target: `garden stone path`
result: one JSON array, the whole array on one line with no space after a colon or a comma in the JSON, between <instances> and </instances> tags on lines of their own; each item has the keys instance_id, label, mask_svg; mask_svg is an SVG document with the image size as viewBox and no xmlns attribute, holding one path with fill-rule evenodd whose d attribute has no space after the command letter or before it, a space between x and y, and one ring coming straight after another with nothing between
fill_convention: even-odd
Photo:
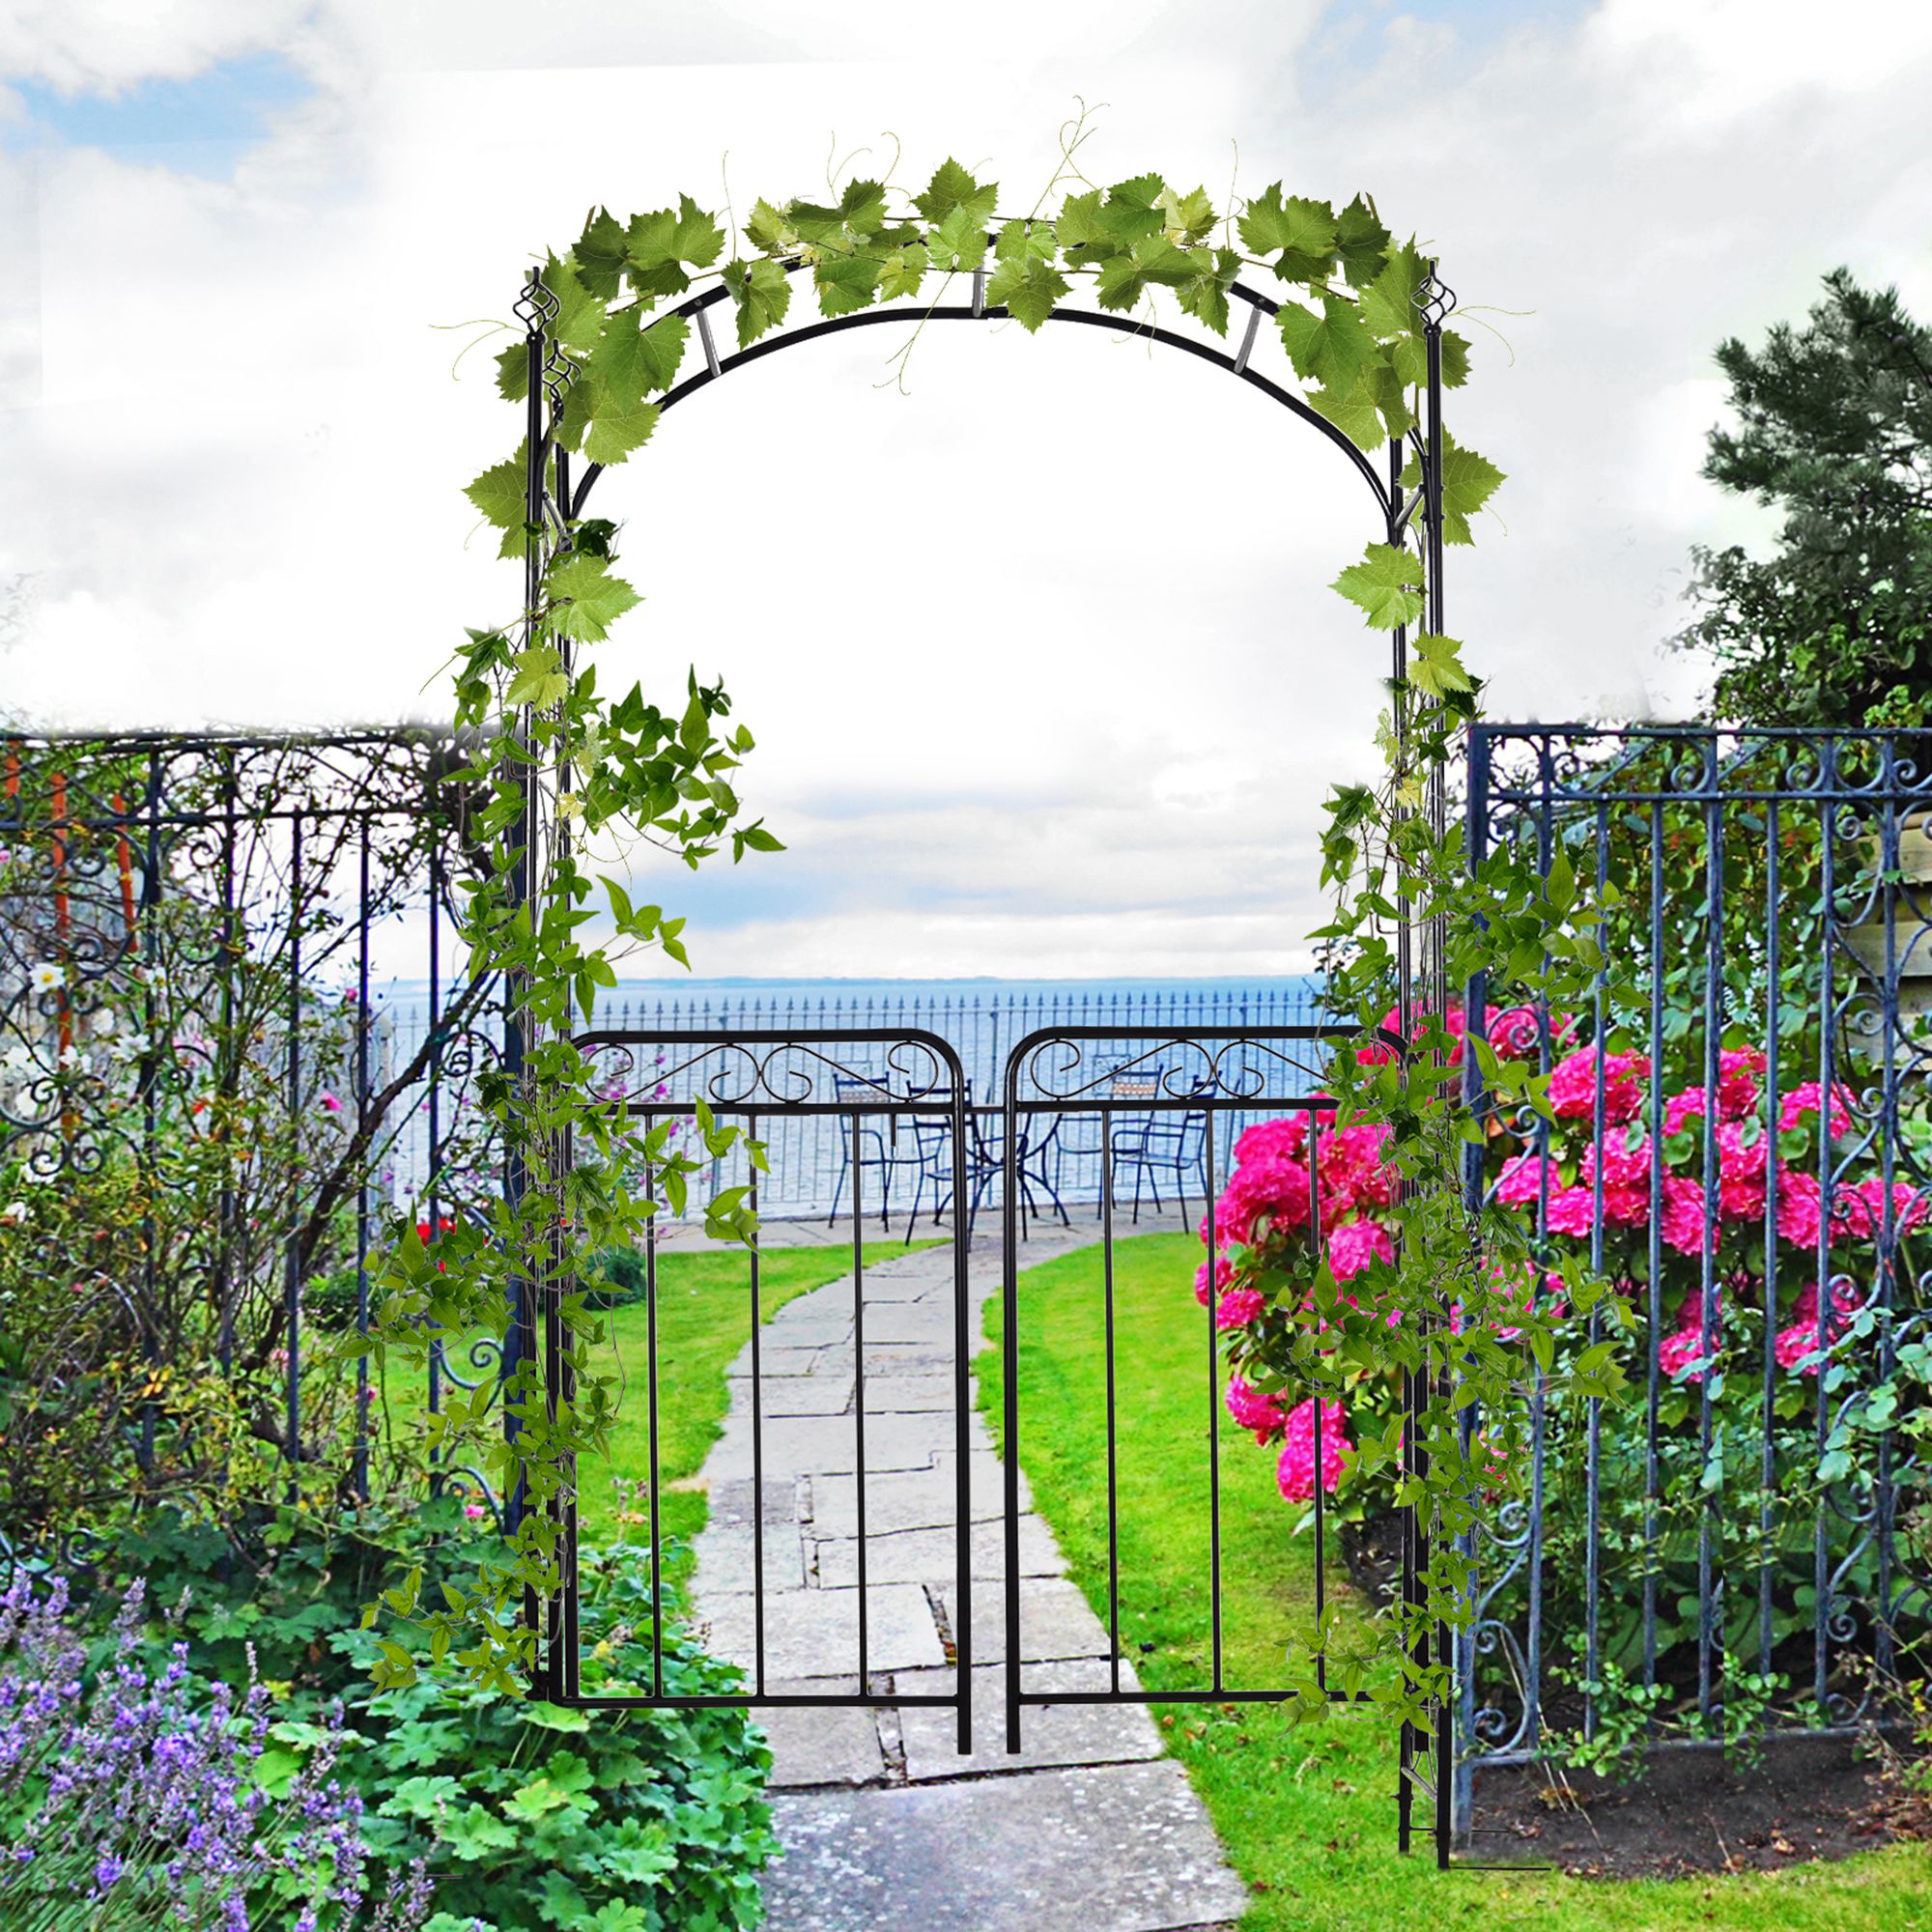
<instances>
[{"instance_id":1,"label":"garden stone path","mask_svg":"<svg viewBox=\"0 0 1932 1932\"><path fill-rule=\"evenodd\" d=\"M978 1411L971 1416L973 1755L958 1756L954 1711L921 1707L770 1709L758 1715L773 1743L775 1826L785 1851L763 1881L772 1932L1033 1932L1041 1925L1075 1922L1086 1932L1210 1932L1239 1918L1248 1901L1201 1804L1141 1706L1028 1706L1023 1755L1005 1754L1003 1472ZM753 1511L763 1511L766 1682L772 1690L853 1691L858 1659L854 1289L849 1276L793 1299L763 1327L760 1343L764 1497L753 1498L750 1348L732 1366L730 1411L699 1479L709 1493L709 1521L697 1544L693 1611L708 1648L753 1671L754 1658ZM956 1439L952 1252L939 1246L867 1268L865 1277L867 1652L876 1695L952 1689ZM1020 1582L1030 1690L1105 1688L1109 1643L1021 1483ZM974 1342L1001 1275L998 1244L976 1241L968 1257ZM1095 1237L1081 1225L1041 1235L1022 1248L1022 1266Z\"/></svg>"}]
</instances>

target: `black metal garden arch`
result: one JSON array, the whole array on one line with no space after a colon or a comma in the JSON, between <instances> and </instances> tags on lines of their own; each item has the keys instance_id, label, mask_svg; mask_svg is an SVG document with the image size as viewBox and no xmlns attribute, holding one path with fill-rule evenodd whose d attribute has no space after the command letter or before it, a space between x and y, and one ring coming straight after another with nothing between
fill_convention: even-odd
<instances>
[{"instance_id":1,"label":"black metal garden arch","mask_svg":"<svg viewBox=\"0 0 1932 1932\"><path fill-rule=\"evenodd\" d=\"M1383 474L1341 428L1250 363L1263 320L1278 314L1281 304L1237 280L1228 293L1249 310L1238 348L1232 353L1145 321L1102 311L1055 306L1049 320L1125 334L1179 351L1229 373L1319 433L1349 464L1370 493L1379 540L1395 547L1415 545L1427 569L1422 630L1443 634L1442 331L1456 299L1430 261L1426 279L1412 292L1426 356L1422 415L1403 439L1391 439ZM848 1033L788 1036L629 1035L602 1030L580 1037L582 1050L624 1057L668 1044L684 1056L680 1070L700 1084L708 1105L733 1107L753 1123L792 1107L801 1111L850 1115L855 1142L866 1115L904 1114L961 1133L957 1063L943 1042L926 1037L869 1037L901 1072L909 1056L922 1058L907 1097L894 1098L880 1086L853 1094L850 1076L834 1087L826 1076L837 1053L860 1037ZM728 1700L668 1696L656 1680L649 1694L617 1700L582 1696L578 1690L577 1525L574 1504L566 1505L559 1525L562 1585L554 1599L526 1605L539 1647L534 1692L565 1702L649 1704L731 1701L758 1705L934 1703L958 1711L961 1750L969 1748L972 1649L966 1562L964 1417L970 1399L963 1324L959 1331L960 1500L958 1605L968 1623L956 1635L953 1691L922 1699L870 1694L865 1668L864 1401L860 1399L860 1669L857 1691L849 1696L772 1694L765 1690L763 1619L758 1610L755 1688ZM515 307L526 330L526 611L539 609L545 570L569 545L605 466L591 461L574 477L570 453L558 440L578 367L550 335L559 303L534 267ZM1009 309L986 301L986 270L975 269L967 302L880 306L822 319L721 355L709 313L728 293L721 284L667 311L694 325L704 366L668 390L657 406L661 413L734 372L788 347L913 315L952 322L997 322L1009 319ZM1405 1852L1411 1843L1416 1793L1431 1805L1438 1862L1448 1862L1450 1707L1444 1699L1430 1729L1404 1724L1397 1792L1399 1841ZM1404 921L1398 935L1399 1030L1406 1038L1419 1002L1445 1009L1440 932ZM554 1308L526 1281L504 1358L506 1375L520 1359L541 1359L553 1392L571 1393ZM1247 1056L1248 1076L1265 1083L1270 1068L1293 1068L1307 1076L1295 1049L1321 1043L1310 1029L1250 1029L1244 1037L1190 1037L1179 1044L1219 1064L1237 1048ZM528 787L523 843L525 854L540 854L570 838L554 806L569 776L556 773L554 784ZM1035 1037L1016 1047L1009 1073L1007 1105L1009 1122L1022 1104L1046 1113L1070 1105L1068 1095L1039 1086L1022 1100L1017 1072L1023 1061L1037 1077L1044 1048L1064 1042ZM1406 1519L1403 1587L1411 1603L1421 1603L1431 1526L1410 1510ZM1029 1700L1020 1687L1016 1622L1009 1618L1009 1749L1018 1749L1019 1708ZM1217 1581L1214 1683L1167 1701L1204 1701L1243 1695L1256 1700L1278 1692L1229 1693L1220 1679ZM1267 1091L1266 1105L1319 1106L1317 1077L1299 1077L1289 1090ZM1438 833L1446 817L1446 785L1438 766L1426 788L1424 808ZM1399 624L1392 630L1390 674L1397 681L1407 675L1408 629ZM1007 1330L1009 1415L1014 1395L1010 1362L1017 1346L1009 1290ZM1419 1424L1425 1389L1421 1375L1411 1375L1406 1404ZM504 1057L512 1071L523 1064L523 1044L513 1020ZM960 1321L965 1310L963 1241L955 1229ZM1104 1701L1145 1698L1147 1693L1122 1691L1117 1674ZM1410 1427L1405 1455L1420 1459L1420 1427ZM1450 1657L1446 1627L1435 1628L1436 1655ZM1406 492L1402 479L1412 453L1419 481ZM505 1182L514 1200L521 1185L514 1159ZM781 265L788 275L809 266L796 255ZM755 1350L757 1280L755 1255L752 1272ZM652 1346L652 1438L655 1442L655 1350ZM654 1465L651 1544L657 1549ZM1185 1094L1175 1089L1161 1104L1185 1103ZM762 1580L762 1531L754 1528ZM762 1494L763 1469L759 1463L753 1491ZM1010 1284L1012 1241L1006 1241ZM854 1289L863 1310L863 1277ZM537 882L526 869L524 893Z\"/></svg>"}]
</instances>

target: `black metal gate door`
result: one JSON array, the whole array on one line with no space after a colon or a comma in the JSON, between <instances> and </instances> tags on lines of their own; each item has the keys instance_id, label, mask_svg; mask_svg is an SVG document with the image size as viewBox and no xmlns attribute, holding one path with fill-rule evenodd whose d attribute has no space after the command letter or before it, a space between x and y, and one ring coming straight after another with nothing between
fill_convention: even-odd
<instances>
[{"instance_id":1,"label":"black metal gate door","mask_svg":"<svg viewBox=\"0 0 1932 1932\"><path fill-rule=\"evenodd\" d=\"M1162 1376L1194 1380L1200 1392L1200 1426L1157 1450L1179 1459L1206 1454L1206 1538L1198 1675L1188 1674L1192 1660L1169 1661L1158 1689L1141 1684L1137 1667L1156 1661L1130 1655L1122 1627L1122 1413L1115 1363L1121 1338L1116 1287L1120 1224L1141 1233L1178 1207L1180 1227L1200 1236L1210 1269L1224 1243L1215 1205L1240 1132L1266 1120L1303 1118L1310 1228L1321 1228L1317 1155L1319 1134L1335 1119L1336 1102L1323 1091L1326 1057L1359 1037L1351 1029L1236 1026L1223 1029L1092 1026L1042 1029L1016 1042L1007 1062L1004 1088L1004 1339L1007 1745L1019 1751L1025 1709L1064 1703L1232 1704L1279 1702L1293 1692L1285 1686L1230 1676L1224 1641L1222 1435L1229 1422L1215 1290L1206 1293L1199 1340L1186 1358L1160 1365ZM1105 1358L1106 1619L1109 1655L1103 1681L1069 1687L1064 1675L1034 1685L1020 1577L1020 1486L1027 1458L1020 1372L1028 1338L1019 1288L1022 1246L1044 1181L1068 1139L1096 1158L1097 1237L1084 1283L1062 1283L1056 1297L1086 1292L1094 1303L1093 1342ZM1407 1851L1418 1799L1428 1814L1440 1811L1435 1767L1446 1740L1444 1712L1429 1729L1405 1725L1396 1796L1400 1843ZM1317 1618L1326 1609L1331 1529L1323 1481L1317 1479L1312 1493L1313 1599ZM1401 1587L1413 1599L1427 1562L1427 1525L1404 1513ZM1325 1658L1316 1656L1316 1681L1335 1701L1367 1701L1329 1687ZM1313 1405L1314 1466L1323 1467L1323 1408ZM1411 1378L1404 1403L1413 1412L1421 1386Z\"/></svg>"},{"instance_id":2,"label":"black metal gate door","mask_svg":"<svg viewBox=\"0 0 1932 1932\"><path fill-rule=\"evenodd\" d=\"M662 1448L667 1416L663 1257L673 1236L655 1233L643 1255L644 1359L640 1366L645 1428L634 1526L649 1538L648 1615L627 1634L636 1690L605 1695L583 1683L582 1653L594 1636L582 1628L581 1507L574 1499L561 1525L561 1591L549 1618L552 1696L598 1708L696 1705L875 1707L936 1706L956 1711L960 1751L971 1750L972 1593L970 1533L971 1328L965 1257L972 1175L965 1075L952 1046L924 1031L621 1031L587 1033L577 1041L642 1134L668 1122L673 1136L693 1133L701 1103L718 1123L742 1126L747 1140L837 1152L830 1231L841 1206L849 1216L850 1397L823 1414L767 1415L780 1372L764 1294L767 1248L719 1244L716 1256L743 1260L745 1473L751 1498L741 1589L726 1593L729 1616L712 1626L710 1646L743 1673L736 1688L680 1690L668 1671L668 1621L682 1617L683 1583L667 1542ZM926 1414L934 1465L950 1451L952 1470L952 1580L939 1650L952 1680L945 1689L893 1690L876 1616L892 1591L868 1574L868 1501L880 1474L867 1429L908 1418L868 1416L867 1265L864 1236L875 1215L882 1235L911 1240L916 1219L951 1252L952 1407ZM786 1489L810 1465L850 1482L852 1581L794 1590L778 1524ZM760 1173L740 1155L713 1183L743 1185L755 1211ZM559 1359L560 1323L553 1307L546 1346L554 1376ZM840 1320L810 1332L841 1334L818 1352L847 1349Z\"/></svg>"}]
</instances>

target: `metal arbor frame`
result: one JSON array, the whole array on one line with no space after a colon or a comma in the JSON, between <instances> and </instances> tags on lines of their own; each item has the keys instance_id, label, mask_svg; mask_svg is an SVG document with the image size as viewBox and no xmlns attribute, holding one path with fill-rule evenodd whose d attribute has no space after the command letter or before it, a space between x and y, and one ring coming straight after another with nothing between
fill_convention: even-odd
<instances>
[{"instance_id":1,"label":"metal arbor frame","mask_svg":"<svg viewBox=\"0 0 1932 1932\"><path fill-rule=\"evenodd\" d=\"M1442 469L1442 328L1457 300L1432 262L1413 298L1427 355L1423 414L1406 438L1391 440L1383 475L1338 427L1249 363L1263 320L1278 314L1281 303L1238 281L1229 293L1249 310L1239 346L1234 354L1167 328L1100 311L1058 306L1049 318L1056 323L1100 328L1164 345L1225 370L1313 429L1343 455L1372 496L1379 541L1417 549L1426 568L1425 629L1444 632ZM542 579L554 558L567 550L604 466L592 462L574 477L570 454L557 440L578 369L548 332L559 309L556 298L532 267L515 308L526 330L526 554L525 643L539 640ZM732 372L795 345L918 313L928 319L969 323L1009 320L1006 307L987 303L984 269L973 270L968 302L882 306L806 324L729 354L720 354L709 312L728 296L721 284L668 310L693 323L705 366L668 390L657 407L667 412ZM1410 1848L1414 1792L1420 1787L1433 1802L1438 1863L1448 1861L1447 1777L1434 1776L1429 1760L1447 1766L1449 1709L1444 1702L1432 1734L1404 1724L1398 1794L1400 1843ZM1398 942L1398 1026L1406 1040L1418 1010L1444 1010L1443 935L1435 922L1410 922L1405 901ZM569 836L557 800L571 785L567 770L531 771L526 789L520 895L540 896L549 865ZM504 1370L536 1351L546 1320L540 1284L523 1282ZM1410 1514L1406 1533L1405 1586L1416 1602L1428 1562L1429 1526ZM1447 823L1446 777L1438 765L1426 783L1423 808L1438 834ZM1391 675L1406 682L1408 627L1397 626L1391 634ZM1406 1394L1416 1422L1404 1438L1416 1445L1426 1382L1416 1376ZM521 1072L531 1042L511 1030L509 1066ZM1417 459L1420 486L1406 495L1402 481L1406 453ZM505 1187L515 1202L522 1179L512 1159ZM1435 1630L1435 1655L1449 1657L1446 1629ZM514 732L527 733L528 714L505 722ZM569 639L556 639L567 669L572 659ZM807 266L793 257L781 265L788 275Z\"/></svg>"}]
</instances>

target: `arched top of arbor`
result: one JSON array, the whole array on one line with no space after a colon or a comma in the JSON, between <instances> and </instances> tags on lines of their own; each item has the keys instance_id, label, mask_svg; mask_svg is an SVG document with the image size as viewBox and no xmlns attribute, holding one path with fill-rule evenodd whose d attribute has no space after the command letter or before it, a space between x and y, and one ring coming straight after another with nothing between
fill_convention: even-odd
<instances>
[{"instance_id":1,"label":"arched top of arbor","mask_svg":"<svg viewBox=\"0 0 1932 1932\"><path fill-rule=\"evenodd\" d=\"M1141 318L1091 309L1055 306L1047 320L1102 328L1184 352L1233 375L1311 426L1346 457L1370 491L1392 543L1399 541L1415 500L1404 509L1397 465L1385 482L1365 454L1339 426L1270 377L1253 368L1250 361L1264 318L1277 319L1283 304L1236 280L1227 293L1249 307L1239 347L1232 352ZM721 355L707 311L729 298L724 286L715 286L668 312L696 323L705 366L670 388L656 405L660 413L734 371L783 350L846 330L912 319L947 321L1005 321L1013 319L1010 308L987 301L985 269L974 270L970 301L929 304L916 311L899 302L817 320ZM607 466L592 462L570 494L568 515L582 517L590 492ZM810 267L801 257L791 257L781 264L788 276ZM1422 435L1412 428L1408 440L1420 451ZM540 272L531 270L531 284L542 287Z\"/></svg>"}]
</instances>

